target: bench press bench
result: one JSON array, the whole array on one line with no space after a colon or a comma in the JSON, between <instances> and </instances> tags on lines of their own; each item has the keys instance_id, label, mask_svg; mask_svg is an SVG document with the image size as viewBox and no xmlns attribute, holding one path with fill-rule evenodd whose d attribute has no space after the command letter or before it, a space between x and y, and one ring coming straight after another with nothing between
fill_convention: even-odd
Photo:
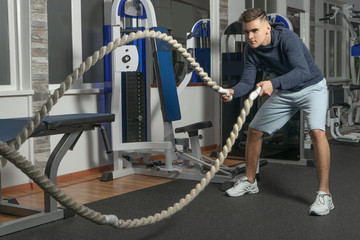
<instances>
[{"instance_id":1,"label":"bench press bench","mask_svg":"<svg viewBox=\"0 0 360 240\"><path fill-rule=\"evenodd\" d=\"M56 184L58 168L64 156L68 150L72 150L83 132L100 128L107 153L111 152L103 124L113 122L115 118L115 114L97 113L83 113L81 114L73 114L49 116L45 117L31 135L30 137L49 136L47 135L63 134L63 136L52 152L47 162L45 170L45 175ZM1 194L1 178L0 181L0 214L19 216L21 218L0 224L0 236L60 219L72 216L74 214L70 214L62 208L58 208L55 200L44 192L44 209L37 209L19 205L15 199L2 199ZM31 118L25 117L23 118L18 118L0 119L0 140L4 142L9 142L21 132Z\"/></svg>"}]
</instances>

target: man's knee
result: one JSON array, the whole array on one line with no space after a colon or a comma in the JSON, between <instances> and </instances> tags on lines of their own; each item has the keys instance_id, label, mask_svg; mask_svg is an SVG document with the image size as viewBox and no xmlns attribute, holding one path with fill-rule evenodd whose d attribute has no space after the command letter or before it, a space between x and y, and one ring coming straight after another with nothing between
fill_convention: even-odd
<instances>
[{"instance_id":1,"label":"man's knee","mask_svg":"<svg viewBox=\"0 0 360 240\"><path fill-rule=\"evenodd\" d=\"M310 133L311 140L314 142L317 141L315 142L321 141L326 139L326 135L324 131L320 129L313 129Z\"/></svg>"},{"instance_id":2,"label":"man's knee","mask_svg":"<svg viewBox=\"0 0 360 240\"><path fill-rule=\"evenodd\" d=\"M248 133L248 137L256 139L261 138L262 138L262 137L264 133L262 131L254 129L250 127L249 126Z\"/></svg>"}]
</instances>

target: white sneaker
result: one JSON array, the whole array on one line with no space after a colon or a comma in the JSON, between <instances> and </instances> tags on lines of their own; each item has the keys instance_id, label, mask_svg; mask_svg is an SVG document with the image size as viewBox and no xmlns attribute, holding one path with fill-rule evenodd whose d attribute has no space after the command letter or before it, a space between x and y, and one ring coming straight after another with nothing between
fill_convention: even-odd
<instances>
[{"instance_id":1,"label":"white sneaker","mask_svg":"<svg viewBox=\"0 0 360 240\"><path fill-rule=\"evenodd\" d=\"M334 205L332 200L332 196L324 192L317 192L317 196L315 201L311 206L309 210L309 215L318 216L323 216L329 214L332 209L334 209Z\"/></svg>"},{"instance_id":2,"label":"white sneaker","mask_svg":"<svg viewBox=\"0 0 360 240\"><path fill-rule=\"evenodd\" d=\"M254 194L259 192L256 179L254 183L251 183L249 182L247 177L243 177L235 183L234 187L231 188L226 191L226 194L229 196L234 197L243 196L243 195L248 193L250 194Z\"/></svg>"}]
</instances>

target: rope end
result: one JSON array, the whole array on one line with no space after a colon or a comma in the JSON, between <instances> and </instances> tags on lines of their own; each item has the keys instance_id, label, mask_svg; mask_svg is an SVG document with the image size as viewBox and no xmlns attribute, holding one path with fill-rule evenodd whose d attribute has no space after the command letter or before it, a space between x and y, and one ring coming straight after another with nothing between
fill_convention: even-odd
<instances>
[{"instance_id":1,"label":"rope end","mask_svg":"<svg viewBox=\"0 0 360 240\"><path fill-rule=\"evenodd\" d=\"M123 221L118 219L117 216L113 215L104 215L106 220L106 224L111 225L117 228L120 228L123 223Z\"/></svg>"},{"instance_id":2,"label":"rope end","mask_svg":"<svg viewBox=\"0 0 360 240\"><path fill-rule=\"evenodd\" d=\"M251 100L255 100L258 96L261 90L261 87L258 87L257 89L252 92L249 96L249 97Z\"/></svg>"}]
</instances>

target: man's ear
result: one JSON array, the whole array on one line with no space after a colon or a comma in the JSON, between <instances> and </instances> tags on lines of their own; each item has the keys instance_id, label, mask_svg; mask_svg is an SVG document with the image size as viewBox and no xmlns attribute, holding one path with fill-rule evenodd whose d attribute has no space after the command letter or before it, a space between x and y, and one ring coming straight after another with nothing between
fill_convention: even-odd
<instances>
[{"instance_id":1,"label":"man's ear","mask_svg":"<svg viewBox=\"0 0 360 240\"><path fill-rule=\"evenodd\" d=\"M268 32L270 33L271 29L271 25L269 24L267 24L266 27Z\"/></svg>"}]
</instances>

